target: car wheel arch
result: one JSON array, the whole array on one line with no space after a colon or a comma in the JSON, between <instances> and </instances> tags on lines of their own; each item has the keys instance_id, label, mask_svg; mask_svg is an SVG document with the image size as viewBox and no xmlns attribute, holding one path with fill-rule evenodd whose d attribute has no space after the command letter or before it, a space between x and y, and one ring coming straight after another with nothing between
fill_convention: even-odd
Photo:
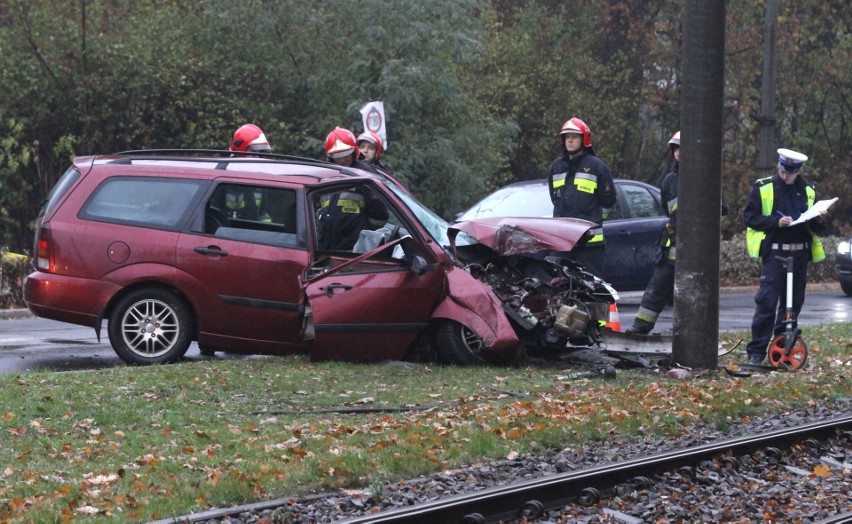
<instances>
[{"instance_id":1,"label":"car wheel arch","mask_svg":"<svg viewBox=\"0 0 852 524\"><path fill-rule=\"evenodd\" d=\"M168 292L173 294L185 304L192 318L193 331L192 334L192 340L197 340L199 327L197 308L191 299L180 290L175 287L162 282L154 281L140 281L127 286L123 288L112 296L98 317L97 326L101 326L103 319L109 319L113 313L117 304L130 294L143 289L148 290L156 290Z\"/></svg>"}]
</instances>

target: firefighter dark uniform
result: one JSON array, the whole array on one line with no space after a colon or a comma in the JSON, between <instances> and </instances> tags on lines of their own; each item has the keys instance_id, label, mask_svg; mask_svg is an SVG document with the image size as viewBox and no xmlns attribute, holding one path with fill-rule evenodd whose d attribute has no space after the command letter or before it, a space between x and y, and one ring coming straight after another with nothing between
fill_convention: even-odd
<instances>
[{"instance_id":1,"label":"firefighter dark uniform","mask_svg":"<svg viewBox=\"0 0 852 524\"><path fill-rule=\"evenodd\" d=\"M679 162L675 162L673 171L667 174L660 185L661 197L666 213L669 219L661 235L658 258L654 273L643 295L639 309L633 323L631 331L637 334L648 334L656 323L661 312L664 308L674 286L676 251L676 242L677 194Z\"/></svg>"},{"instance_id":2,"label":"firefighter dark uniform","mask_svg":"<svg viewBox=\"0 0 852 524\"><path fill-rule=\"evenodd\" d=\"M362 230L374 230L379 228L387 222L389 215L387 208L376 198L367 191L362 191L351 189L329 195L321 201L318 217L318 241L320 250L345 251L351 251L357 241Z\"/></svg>"},{"instance_id":3,"label":"firefighter dark uniform","mask_svg":"<svg viewBox=\"0 0 852 524\"><path fill-rule=\"evenodd\" d=\"M592 230L593 236L583 248L571 253L572 258L585 265L596 275L602 276L604 240L602 224L604 209L613 207L616 203L616 196L613 178L607 166L596 156L592 146L590 130L582 120L573 117L563 125L561 135L565 147L564 135L570 133L583 135L583 148L571 155L567 150L550 165L548 176L548 184L551 200L554 206L553 216L578 218L594 222L598 226Z\"/></svg>"},{"instance_id":4,"label":"firefighter dark uniform","mask_svg":"<svg viewBox=\"0 0 852 524\"><path fill-rule=\"evenodd\" d=\"M792 314L795 321L804 303L807 280L807 265L810 260L817 262L824 260L826 254L816 233L824 234L828 229L828 222L821 218L788 227L780 227L780 218L785 217L795 220L816 201L816 193L813 185L794 173L798 173L807 157L799 153L779 148L779 173L759 180L755 183L744 208L743 219L747 229L746 239L749 256L762 258L762 272L759 289L755 297L756 307L751 327L752 339L746 348L749 363L758 364L765 358L770 339L784 333L784 321L786 316L787 268L776 256L793 258ZM792 183L785 182L784 177L796 176Z\"/></svg>"}]
</instances>

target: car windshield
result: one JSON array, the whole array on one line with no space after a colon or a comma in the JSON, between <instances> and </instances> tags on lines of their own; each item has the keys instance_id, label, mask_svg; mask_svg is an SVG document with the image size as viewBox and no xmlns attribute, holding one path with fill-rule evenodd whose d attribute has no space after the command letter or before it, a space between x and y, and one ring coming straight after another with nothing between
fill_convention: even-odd
<instances>
[{"instance_id":1,"label":"car windshield","mask_svg":"<svg viewBox=\"0 0 852 524\"><path fill-rule=\"evenodd\" d=\"M433 211L425 206L395 184L391 182L386 182L387 187L389 187L399 199L401 199L432 237L445 249L449 247L448 229L449 225L447 221L442 218ZM475 243L474 239L463 233L459 233L456 239L456 245L469 245Z\"/></svg>"},{"instance_id":2,"label":"car windshield","mask_svg":"<svg viewBox=\"0 0 852 524\"><path fill-rule=\"evenodd\" d=\"M459 221L479 218L502 217L553 217L553 206L546 185L542 184L527 184L516 186L507 186L489 195L458 217Z\"/></svg>"}]
</instances>

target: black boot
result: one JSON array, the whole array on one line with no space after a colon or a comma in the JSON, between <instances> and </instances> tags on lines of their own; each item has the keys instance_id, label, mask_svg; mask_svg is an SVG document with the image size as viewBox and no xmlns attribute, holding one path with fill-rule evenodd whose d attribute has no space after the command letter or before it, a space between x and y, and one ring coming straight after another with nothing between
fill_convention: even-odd
<instances>
[{"instance_id":1,"label":"black boot","mask_svg":"<svg viewBox=\"0 0 852 524\"><path fill-rule=\"evenodd\" d=\"M641 335L645 335L651 332L654 325L647 322L643 320L638 319L634 319L633 324L629 331L631 333Z\"/></svg>"}]
</instances>

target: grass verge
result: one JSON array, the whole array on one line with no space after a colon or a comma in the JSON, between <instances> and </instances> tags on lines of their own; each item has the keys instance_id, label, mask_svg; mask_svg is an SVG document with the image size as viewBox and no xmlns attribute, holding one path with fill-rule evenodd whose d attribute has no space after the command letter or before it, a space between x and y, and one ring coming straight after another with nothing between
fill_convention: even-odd
<instances>
[{"instance_id":1,"label":"grass verge","mask_svg":"<svg viewBox=\"0 0 852 524\"><path fill-rule=\"evenodd\" d=\"M472 368L334 363L313 363L300 357L195 362L169 366L0 376L0 522L145 522L209 509L292 495L374 485L378 479L391 481L486 460L575 446L592 440L647 435L678 436L699 419L722 427L762 412L787 410L852 394L852 322L806 329L804 335L810 351L807 369L734 378L717 370L687 379L673 379L639 370L621 371L614 380L569 380L561 370L532 368ZM722 337L726 345L744 335L730 332Z\"/></svg>"}]
</instances>

